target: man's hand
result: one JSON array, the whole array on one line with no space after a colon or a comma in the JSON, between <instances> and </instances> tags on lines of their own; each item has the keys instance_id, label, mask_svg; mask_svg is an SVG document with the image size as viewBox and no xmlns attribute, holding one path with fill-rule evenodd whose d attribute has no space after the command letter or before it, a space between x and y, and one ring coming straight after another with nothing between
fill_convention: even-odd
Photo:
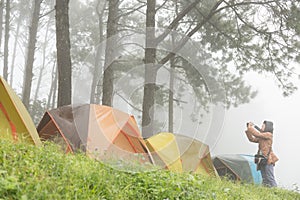
<instances>
[{"instance_id":1,"label":"man's hand","mask_svg":"<svg viewBox=\"0 0 300 200\"><path fill-rule=\"evenodd\" d=\"M249 122L247 128L249 128L255 125L251 122Z\"/></svg>"}]
</instances>

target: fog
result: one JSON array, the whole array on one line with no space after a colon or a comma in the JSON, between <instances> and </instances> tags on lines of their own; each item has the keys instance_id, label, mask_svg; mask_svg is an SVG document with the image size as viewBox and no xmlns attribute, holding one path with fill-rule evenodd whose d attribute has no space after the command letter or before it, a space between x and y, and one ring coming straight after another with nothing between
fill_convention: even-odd
<instances>
[{"instance_id":1,"label":"fog","mask_svg":"<svg viewBox=\"0 0 300 200\"><path fill-rule=\"evenodd\" d=\"M265 75L260 75L254 72L246 74L245 79L247 84L252 86L253 90L258 90L257 96L248 103L240 105L235 108L231 108L225 111L217 106L211 109L212 112L206 114L196 122L191 120L190 115L193 111L194 107L193 101L195 100L193 95L184 95L181 100L188 103L184 104L179 108L175 108L174 125L174 133L186 135L197 139L209 145L212 156L223 154L247 154L254 155L257 151L258 147L256 143L251 143L246 136L245 131L247 122L251 121L260 127L264 120L269 120L274 122L274 139L273 150L280 160L276 163L275 170L276 181L280 187L299 191L300 183L300 174L298 170L300 167L300 161L298 157L298 152L300 152L300 132L297 126L299 119L300 108L299 104L300 100L300 90L288 97L283 97L282 92L277 86L274 78L271 74ZM128 105L126 107L126 102L118 101L114 101L114 107L123 111L134 114L137 119L139 126L141 125L141 120ZM160 127L160 131L168 131L167 122L167 108L163 109L156 109L160 117L157 119L164 124ZM293 82L298 86L300 82L298 79ZM164 74L164 79L168 81L168 75Z\"/></svg>"},{"instance_id":2,"label":"fog","mask_svg":"<svg viewBox=\"0 0 300 200\"><path fill-rule=\"evenodd\" d=\"M298 157L298 152L300 152L300 131L297 126L299 119L300 108L299 104L300 100L300 90L289 97L283 97L282 92L276 85L274 78L270 75L259 75L255 73L249 73L245 78L248 84L258 91L258 94L250 103L241 105L236 108L231 108L223 113L223 109L217 109L217 116L212 116L212 112L200 119L201 125L191 121L190 116L193 110L193 104L183 104L180 109L175 109L174 124L174 133L178 133L194 137L208 144L210 148L212 156L223 154L255 154L257 150L257 144L249 142L245 134L246 122L252 121L260 127L264 120L269 120L274 122L274 140L273 149L275 154L280 158L276 164L275 169L275 175L278 185L285 188L297 190L300 185L300 173L298 170L300 167L300 161ZM81 95L75 95L80 99L73 98L74 103L88 103L90 91L89 84L92 78L88 77L80 77L86 79L74 81L74 90L77 90ZM126 102L120 103L117 99L114 102L114 107L129 113L136 114L127 106L123 104ZM164 124L160 131L167 131L167 110L164 108L159 120ZM193 95L185 95L181 100L189 102L196 101ZM20 92L20 88L22 77L16 79L16 85L15 90ZM168 76L164 74L164 79L167 80ZM141 119L135 115L139 123ZM296 81L296 85L299 85L300 81ZM78 97L84 97L83 99Z\"/></svg>"},{"instance_id":3,"label":"fog","mask_svg":"<svg viewBox=\"0 0 300 200\"><path fill-rule=\"evenodd\" d=\"M298 153L300 152L300 131L298 126L300 109L299 103L300 101L300 91L298 91L289 97L283 97L281 91L279 90L271 76L258 75L254 73L250 73L245 79L259 92L256 98L249 103L238 107L227 110L220 138L215 146L211 148L212 155L223 154L235 154L239 153L244 154L249 154L253 155L257 150L257 144L249 142L245 134L246 122L251 121L258 125L260 127L264 120L269 120L274 122L274 137L273 152L279 157L279 161L276 163L275 170L275 175L278 185L281 187L297 190L300 185L300 162ZM298 87L300 81L296 81Z\"/></svg>"},{"instance_id":4,"label":"fog","mask_svg":"<svg viewBox=\"0 0 300 200\"><path fill-rule=\"evenodd\" d=\"M191 121L190 115L193 111L194 105L189 103L195 101L194 95L184 95L181 100L188 103L184 103L180 108L174 109L175 114L174 119L174 133L184 134L198 139L208 144L210 148L212 156L223 154L255 154L257 150L257 144L249 142L245 134L246 122L252 121L259 126L265 120L269 120L274 122L274 142L273 149L275 154L280 158L276 164L275 169L275 175L279 186L290 189L297 189L300 184L300 173L298 170L300 167L300 161L298 157L298 152L300 152L300 132L297 126L299 119L300 108L299 104L300 100L300 90L289 97L283 97L282 92L276 85L274 78L270 75L259 75L255 73L249 73L245 78L248 84L258 91L258 95L250 103L241 105L236 108L231 108L224 113L223 109L217 109L217 114L213 117L211 112L200 119L201 124L196 123ZM78 92L79 95L74 95L73 103L89 103L91 76L85 77L81 77L80 81L75 79L73 90ZM129 113L134 114L140 126L141 118L124 102L115 99L114 103L114 107ZM164 123L160 131L167 131L167 109L163 109L160 113L160 121ZM21 73L15 73L20 77L16 79L14 88L19 94L22 81ZM163 79L168 81L168 75L163 74ZM43 89L42 93L49 90ZM295 85L299 85L299 80ZM82 74L89 74L87 72Z\"/></svg>"}]
</instances>

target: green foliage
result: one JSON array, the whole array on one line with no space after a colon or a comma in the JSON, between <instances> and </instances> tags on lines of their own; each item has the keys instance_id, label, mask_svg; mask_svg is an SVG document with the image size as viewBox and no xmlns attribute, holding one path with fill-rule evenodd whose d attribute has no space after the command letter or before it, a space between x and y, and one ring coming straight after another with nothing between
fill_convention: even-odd
<instances>
[{"instance_id":1,"label":"green foliage","mask_svg":"<svg viewBox=\"0 0 300 200\"><path fill-rule=\"evenodd\" d=\"M259 2L235 1L225 2L219 6L219 12L217 12L208 20L205 18L210 10L217 1L202 1L187 15L185 21L189 20L195 23L205 21L206 23L199 29L197 37L203 46L202 49L215 58L215 62L218 67L225 66L228 68L233 68L241 76L250 71L255 71L259 73L265 72L274 75L277 80L278 87L283 91L283 95L287 96L293 93L297 88L294 82L292 81L295 71L292 65L293 61L299 61L299 54L297 50L299 46L299 2L287 0L289 1L263 1ZM227 102L229 102L235 98L239 99L242 94L238 92L227 92L231 95ZM184 30L184 23L178 27L178 31ZM188 5L192 1L183 1ZM242 100L237 102L237 105L244 101Z\"/></svg>"},{"instance_id":2,"label":"green foliage","mask_svg":"<svg viewBox=\"0 0 300 200\"><path fill-rule=\"evenodd\" d=\"M38 99L30 103L30 110L29 108L30 114L31 116L35 125L37 125L39 123L43 116L46 110L47 110L46 101L45 99L41 100Z\"/></svg>"},{"instance_id":3,"label":"green foliage","mask_svg":"<svg viewBox=\"0 0 300 200\"><path fill-rule=\"evenodd\" d=\"M75 155L62 153L58 147L52 143L47 143L42 147L38 147L26 144L17 144L4 140L0 140L0 199L92 199L201 199L288 199L300 199L300 193L288 191L281 189L271 189L252 185L236 184L227 181L211 178L205 178L198 175L194 175L186 173L180 174L162 170L145 170L145 172L133 172L117 170L103 163L92 160L80 153Z\"/></svg>"}]
</instances>

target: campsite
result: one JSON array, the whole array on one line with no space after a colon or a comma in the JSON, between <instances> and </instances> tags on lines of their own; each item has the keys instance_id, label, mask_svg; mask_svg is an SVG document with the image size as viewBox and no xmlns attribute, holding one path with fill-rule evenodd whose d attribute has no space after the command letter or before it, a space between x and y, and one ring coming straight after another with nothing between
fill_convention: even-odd
<instances>
[{"instance_id":1,"label":"campsite","mask_svg":"<svg viewBox=\"0 0 300 200\"><path fill-rule=\"evenodd\" d=\"M254 170L253 156L240 155L218 156L212 159L210 154L208 145L189 137L165 132L159 133L145 140L142 137L133 116L107 106L91 104L79 106L65 106L46 112L36 129L21 129L34 126L24 105L7 83L1 78L0 88L2 92L1 101L1 164L1 185L0 196L19 199L65 199L72 198L87 199L94 198L149 199L173 198L198 199L250 198L256 198L257 190L266 193L266 198L298 198L299 194L278 189L276 193L270 194L267 189L255 185L260 185L262 180L260 173ZM85 188L80 192L74 192L76 185L69 184L78 182L77 188ZM254 193L249 195L249 185ZM108 189L111 185L115 190ZM221 181L220 177L226 178ZM130 188L136 184L135 188ZM145 193L140 191L145 189Z\"/></svg>"},{"instance_id":2,"label":"campsite","mask_svg":"<svg viewBox=\"0 0 300 200\"><path fill-rule=\"evenodd\" d=\"M241 184L241 178L248 179L239 173L240 178L235 177L236 183L229 181L217 179L219 176L212 162L208 146L198 141L185 136L168 133L160 133L144 141L141 136L133 116L105 106L95 105L86 105L74 107L68 106L48 111L44 115L36 130L27 129L23 131L22 127L29 127L34 124L30 118L24 119L29 116L21 101L7 84L5 80L1 79L2 92L7 94L1 97L2 107L0 151L1 157L1 172L0 197L16 199L71 199L75 198L82 199L104 198L121 199L159 199L163 198L206 199L243 198L259 198L257 191L264 193L266 198L281 198L294 199L298 197L297 193L278 189L270 194L267 188L258 187L253 184ZM112 155L119 167L110 161L108 155ZM153 159L158 166L142 165L146 162L154 163ZM143 155L138 157L131 157L134 152ZM86 135L91 132L99 134L93 135Z\"/></svg>"},{"instance_id":3,"label":"campsite","mask_svg":"<svg viewBox=\"0 0 300 200\"><path fill-rule=\"evenodd\" d=\"M297 143L300 135L295 132L298 117L300 72L299 58L300 30L300 2L291 0L256 0L252 1L234 0L141 0L136 1L122 0L32 0L28 1L0 0L0 199L211 199L300 199L298 160L293 161L300 147Z\"/></svg>"}]
</instances>

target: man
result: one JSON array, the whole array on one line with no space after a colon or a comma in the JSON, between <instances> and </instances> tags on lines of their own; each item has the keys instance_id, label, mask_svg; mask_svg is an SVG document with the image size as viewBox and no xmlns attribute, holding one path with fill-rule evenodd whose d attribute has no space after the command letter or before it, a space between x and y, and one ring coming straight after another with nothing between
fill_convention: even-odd
<instances>
[{"instance_id":1,"label":"man","mask_svg":"<svg viewBox=\"0 0 300 200\"><path fill-rule=\"evenodd\" d=\"M270 187L276 187L277 185L274 175L274 169L275 163L279 160L277 156L273 153L272 147L273 141L273 123L269 121L264 121L260 131L256 130L253 123L248 123L247 126L246 134L250 142L258 143L258 154L261 154L267 157L267 163L263 164L258 164L257 169L262 171L261 172L263 180L263 185Z\"/></svg>"}]
</instances>

